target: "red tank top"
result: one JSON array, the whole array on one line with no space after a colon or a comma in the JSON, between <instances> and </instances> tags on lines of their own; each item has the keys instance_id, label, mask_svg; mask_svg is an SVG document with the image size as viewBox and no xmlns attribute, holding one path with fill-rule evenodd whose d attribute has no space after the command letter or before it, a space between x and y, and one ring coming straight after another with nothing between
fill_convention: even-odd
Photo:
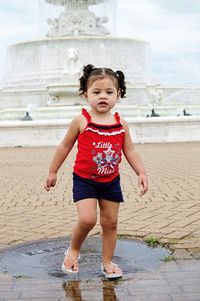
<instances>
[{"instance_id":1,"label":"red tank top","mask_svg":"<svg viewBox=\"0 0 200 301\"><path fill-rule=\"evenodd\" d=\"M118 166L121 161L122 146L124 141L125 131L120 121L119 113L115 113L116 123L111 125L105 125L93 123L89 114L86 109L82 109L82 114L86 117L87 121L87 125L83 132L79 134L78 141L78 151L75 162L74 168L74 172L78 175L84 178L92 179L98 182L109 182L119 175L119 166Z\"/></svg>"}]
</instances>

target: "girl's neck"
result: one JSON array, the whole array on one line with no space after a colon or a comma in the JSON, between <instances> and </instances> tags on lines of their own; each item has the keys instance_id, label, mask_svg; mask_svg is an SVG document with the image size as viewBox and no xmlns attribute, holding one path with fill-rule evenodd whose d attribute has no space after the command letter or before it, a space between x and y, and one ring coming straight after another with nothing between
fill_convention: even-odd
<instances>
[{"instance_id":1,"label":"girl's neck","mask_svg":"<svg viewBox=\"0 0 200 301\"><path fill-rule=\"evenodd\" d=\"M109 111L104 113L105 112L99 113L91 109L89 112L90 116L91 116L91 120L95 123L106 124L112 124L116 122L114 115Z\"/></svg>"}]
</instances>

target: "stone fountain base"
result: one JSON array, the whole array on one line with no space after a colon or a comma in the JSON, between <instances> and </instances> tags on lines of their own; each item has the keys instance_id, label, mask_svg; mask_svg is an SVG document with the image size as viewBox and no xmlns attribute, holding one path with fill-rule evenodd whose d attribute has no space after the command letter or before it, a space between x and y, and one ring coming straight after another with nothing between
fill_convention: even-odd
<instances>
[{"instance_id":1,"label":"stone fountain base","mask_svg":"<svg viewBox=\"0 0 200 301\"><path fill-rule=\"evenodd\" d=\"M151 118L143 117L127 117L126 119L129 125L131 135L135 143L153 143L176 142L185 142L200 141L200 116L179 116L175 117L169 116L171 117L155 117ZM61 119L35 120L31 121L19 121L14 120L10 121L0 121L0 147L12 147L35 146L48 146L57 145L61 142L72 119L69 114L69 118ZM75 108L75 111L70 111L72 116L77 113Z\"/></svg>"},{"instance_id":2,"label":"stone fountain base","mask_svg":"<svg viewBox=\"0 0 200 301\"><path fill-rule=\"evenodd\" d=\"M30 105L32 105L38 108L44 108L50 106L60 107L64 106L81 105L85 105L85 100L78 95L79 91L79 86L75 83L68 84L60 82L48 84L45 88L25 88L21 89L17 88L10 89L4 88L0 91L0 110L7 109L24 109ZM133 86L127 86L127 95L123 102L128 105L145 105L150 106L150 102L148 88L144 83L138 83Z\"/></svg>"},{"instance_id":3,"label":"stone fountain base","mask_svg":"<svg viewBox=\"0 0 200 301\"><path fill-rule=\"evenodd\" d=\"M146 88L149 76L148 66L149 60L149 44L144 41L133 39L114 37L73 36L65 37L47 38L39 40L28 41L16 44L9 47L7 57L7 69L3 80L0 98L0 108L14 108L25 107L30 103L40 107L48 106L49 98L52 102L52 96L57 98L57 105L61 99L60 106L64 101L66 105L77 103L77 99L74 99L75 93L78 93L78 89L75 91L79 76L83 66L91 63L98 67L108 67L114 70L123 70L126 75L127 86L129 87L129 99L139 101L143 103L148 101L148 95ZM139 88L140 93L136 92Z\"/></svg>"}]
</instances>

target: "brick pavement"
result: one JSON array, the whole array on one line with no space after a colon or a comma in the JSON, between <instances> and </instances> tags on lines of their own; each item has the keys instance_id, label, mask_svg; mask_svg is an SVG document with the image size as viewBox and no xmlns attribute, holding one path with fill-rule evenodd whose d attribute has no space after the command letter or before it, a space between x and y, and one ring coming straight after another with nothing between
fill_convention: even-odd
<instances>
[{"instance_id":1,"label":"brick pavement","mask_svg":"<svg viewBox=\"0 0 200 301\"><path fill-rule=\"evenodd\" d=\"M167 264L163 264L159 270L146 272L139 272L132 274L124 275L123 279L119 281L108 281L98 278L91 280L82 280L77 278L62 280L58 278L54 280L28 279L17 279L4 275L0 275L0 301L12 301L16 300L39 301L98 301L169 301L200 301L200 263L195 260L184 261L178 260L175 262L171 262Z\"/></svg>"},{"instance_id":2,"label":"brick pavement","mask_svg":"<svg viewBox=\"0 0 200 301\"><path fill-rule=\"evenodd\" d=\"M34 279L17 279L6 274L0 274L0 301L25 300L44 300L115 301L143 300L154 301L200 301L200 264L198 260L200 247L200 205L199 201L200 189L199 181L200 177L200 158L199 153L200 143L177 143L173 144L153 144L137 145L138 150L144 160L149 174L150 190L144 198L138 198L136 187L136 177L131 171L124 159L121 169L122 182L125 198L125 202L121 207L119 215L119 234L140 238L144 238L149 235L159 238L159 241L169 244L175 251L176 261L161 265L159 270L151 272L128 274L119 282L109 282L98 279L91 281L68 281L64 282L58 279L46 281ZM72 202L71 191L71 173L74 155L73 151L60 171L58 178L58 185L49 194L42 189L50 161L55 148L51 148L10 148L0 149L0 179L1 183L0 206L0 248L28 241L65 236L70 234L76 215L75 207ZM98 224L91 234L99 233L100 229Z\"/></svg>"},{"instance_id":3,"label":"brick pavement","mask_svg":"<svg viewBox=\"0 0 200 301\"><path fill-rule=\"evenodd\" d=\"M158 238L160 242L169 244L171 248L176 250L178 255L182 253L178 250L186 249L194 254L200 251L200 167L200 143L174 143L172 144L153 144L137 145L137 148L145 163L149 175L150 189L147 195L142 198L138 197L136 186L137 178L124 158L121 168L122 184L125 198L125 202L121 207L119 215L119 235L125 234L138 238L144 238L148 236L153 236ZM49 165L55 149L53 146L47 148L6 148L0 149L0 168L1 172L0 177L1 186L0 203L1 214L0 219L0 247L40 239L66 236L70 234L76 217L76 210L72 201L71 186L71 174L75 153L74 149L59 172L57 186L48 193L43 188ZM100 228L98 224L91 233L99 233Z\"/></svg>"}]
</instances>

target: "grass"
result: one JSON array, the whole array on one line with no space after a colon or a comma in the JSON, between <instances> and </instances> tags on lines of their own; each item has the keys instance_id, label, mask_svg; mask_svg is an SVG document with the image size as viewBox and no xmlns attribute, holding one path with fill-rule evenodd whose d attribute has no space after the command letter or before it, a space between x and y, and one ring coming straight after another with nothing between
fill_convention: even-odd
<instances>
[{"instance_id":1,"label":"grass","mask_svg":"<svg viewBox=\"0 0 200 301\"><path fill-rule=\"evenodd\" d=\"M166 256L161 259L161 261L164 261L165 263L173 261L175 261L175 257L170 255L168 256Z\"/></svg>"},{"instance_id":2,"label":"grass","mask_svg":"<svg viewBox=\"0 0 200 301\"><path fill-rule=\"evenodd\" d=\"M152 237L148 237L144 240L145 244L146 242L148 246L155 247L159 245L160 245L159 241L156 237L150 236Z\"/></svg>"},{"instance_id":3,"label":"grass","mask_svg":"<svg viewBox=\"0 0 200 301\"><path fill-rule=\"evenodd\" d=\"M27 279L31 278L31 277L24 275L15 275L14 277L17 279Z\"/></svg>"},{"instance_id":4,"label":"grass","mask_svg":"<svg viewBox=\"0 0 200 301\"><path fill-rule=\"evenodd\" d=\"M122 234L117 234L117 238L119 239L123 239L126 238L126 235Z\"/></svg>"}]
</instances>

